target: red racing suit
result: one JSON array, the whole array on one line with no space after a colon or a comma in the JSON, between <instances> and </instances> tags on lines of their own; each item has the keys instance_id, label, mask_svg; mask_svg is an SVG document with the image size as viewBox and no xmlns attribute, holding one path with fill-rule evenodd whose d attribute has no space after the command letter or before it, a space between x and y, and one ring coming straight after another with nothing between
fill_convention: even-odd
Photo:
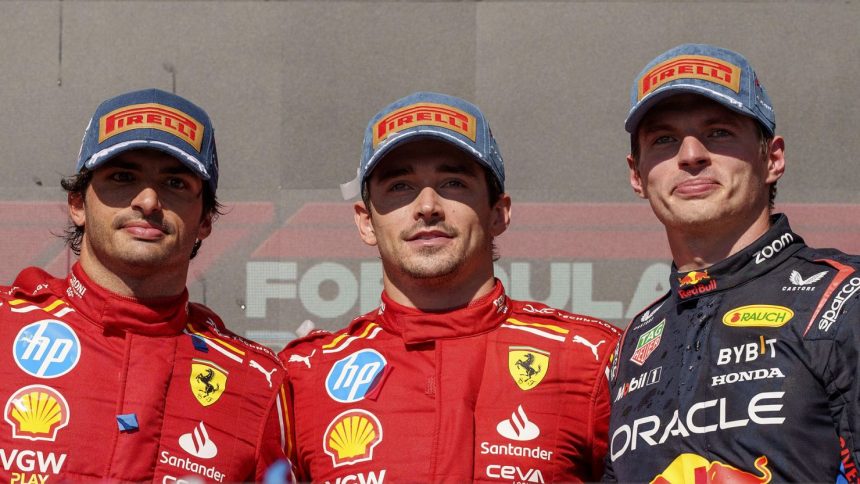
<instances>
[{"instance_id":1,"label":"red racing suit","mask_svg":"<svg viewBox=\"0 0 860 484\"><path fill-rule=\"evenodd\" d=\"M4 409L0 433L0 482L34 483L106 481L113 482L183 482L183 477L210 482L231 482L262 479L268 464L284 457L287 433L285 371L272 351L230 333L216 315L202 305L188 303L188 291L177 297L140 301L113 294L91 282L77 264L65 280L52 277L40 269L30 268L21 272L12 287L0 287L0 404Z\"/></svg>"},{"instance_id":2,"label":"red racing suit","mask_svg":"<svg viewBox=\"0 0 860 484\"><path fill-rule=\"evenodd\" d=\"M536 303L511 301L498 281L490 294L462 309L441 313L428 313L396 304L384 293L379 308L352 321L347 328L336 333L318 332L289 344L279 355L288 369L295 415L296 465L298 479L332 483L401 481L420 482L515 482L592 481L600 478L605 453L609 405L607 370L609 358L621 331L602 321L561 311Z\"/></svg>"}]
</instances>

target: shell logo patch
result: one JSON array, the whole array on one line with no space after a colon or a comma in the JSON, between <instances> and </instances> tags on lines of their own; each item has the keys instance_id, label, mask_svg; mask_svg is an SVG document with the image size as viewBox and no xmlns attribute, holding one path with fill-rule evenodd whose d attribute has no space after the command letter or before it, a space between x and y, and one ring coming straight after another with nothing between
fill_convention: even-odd
<instances>
[{"instance_id":1,"label":"shell logo patch","mask_svg":"<svg viewBox=\"0 0 860 484\"><path fill-rule=\"evenodd\" d=\"M323 437L323 448L326 454L331 456L334 467L354 464L360 462L371 460L373 456L373 450L382 440L383 434L381 425L377 417L368 411L357 409L352 409L344 412L335 417L329 425Z\"/></svg>"},{"instance_id":2,"label":"shell logo patch","mask_svg":"<svg viewBox=\"0 0 860 484\"><path fill-rule=\"evenodd\" d=\"M50 387L42 385L30 385L17 390L7 401L4 412L4 419L12 426L12 436L17 439L54 441L58 431L68 425L70 414L68 405L62 394Z\"/></svg>"},{"instance_id":3,"label":"shell logo patch","mask_svg":"<svg viewBox=\"0 0 860 484\"><path fill-rule=\"evenodd\" d=\"M536 348L521 346L510 346L509 351L508 360L510 373L519 388L526 391L535 387L543 380L546 375L550 361L550 353Z\"/></svg>"},{"instance_id":4,"label":"shell logo patch","mask_svg":"<svg viewBox=\"0 0 860 484\"><path fill-rule=\"evenodd\" d=\"M199 359L192 359L190 378L190 384L191 390L197 400L201 405L206 406L214 404L222 395L226 387L228 372L211 361Z\"/></svg>"}]
</instances>

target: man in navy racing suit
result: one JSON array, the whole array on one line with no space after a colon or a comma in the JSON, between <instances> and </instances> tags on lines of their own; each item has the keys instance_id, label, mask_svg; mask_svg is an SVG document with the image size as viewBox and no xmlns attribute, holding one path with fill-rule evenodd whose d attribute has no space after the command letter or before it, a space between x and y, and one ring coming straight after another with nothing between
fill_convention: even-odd
<instances>
[{"instance_id":1,"label":"man in navy racing suit","mask_svg":"<svg viewBox=\"0 0 860 484\"><path fill-rule=\"evenodd\" d=\"M673 260L671 291L633 319L617 349L612 368L610 442L605 480L627 482L765 482L776 481L855 482L860 419L858 375L860 258L836 251L809 248L791 228L787 216L772 213L776 182L785 172L784 139L775 134L775 120L771 102L748 61L737 53L709 45L684 44L663 53L646 66L634 82L626 128L631 134L630 181L635 193L646 199L665 228Z\"/></svg>"}]
</instances>

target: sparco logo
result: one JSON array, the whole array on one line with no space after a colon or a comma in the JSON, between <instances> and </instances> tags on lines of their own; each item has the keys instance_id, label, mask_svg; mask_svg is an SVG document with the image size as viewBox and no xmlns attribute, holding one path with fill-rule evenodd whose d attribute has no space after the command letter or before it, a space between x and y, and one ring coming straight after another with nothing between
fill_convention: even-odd
<instances>
[{"instance_id":1,"label":"sparco logo","mask_svg":"<svg viewBox=\"0 0 860 484\"><path fill-rule=\"evenodd\" d=\"M759 425L775 425L782 424L785 418L778 415L784 406L781 402L785 392L762 392L752 397L747 406L746 413L748 418L728 419L727 410L729 406L726 398L715 399L693 404L685 415L679 415L679 410L675 410L665 427L661 430L662 423L659 415L650 415L633 420L632 425L624 424L614 431L610 444L611 460L614 461L625 454L628 450L633 451L643 444L650 446L661 445L668 439L675 436L687 437L691 434L704 434L737 427L746 427L750 421ZM706 409L716 407L717 411L707 411ZM776 403L766 402L775 399Z\"/></svg>"},{"instance_id":2,"label":"sparco logo","mask_svg":"<svg viewBox=\"0 0 860 484\"><path fill-rule=\"evenodd\" d=\"M839 292L833 300L829 309L824 313L819 321L819 329L823 331L827 332L838 317L846 301L854 295L860 288L860 277L852 277L849 282L842 286Z\"/></svg>"},{"instance_id":3,"label":"sparco logo","mask_svg":"<svg viewBox=\"0 0 860 484\"><path fill-rule=\"evenodd\" d=\"M786 232L766 246L754 254L755 262L757 264L761 264L772 257L786 247L792 242L794 241L794 237L792 233Z\"/></svg>"}]
</instances>

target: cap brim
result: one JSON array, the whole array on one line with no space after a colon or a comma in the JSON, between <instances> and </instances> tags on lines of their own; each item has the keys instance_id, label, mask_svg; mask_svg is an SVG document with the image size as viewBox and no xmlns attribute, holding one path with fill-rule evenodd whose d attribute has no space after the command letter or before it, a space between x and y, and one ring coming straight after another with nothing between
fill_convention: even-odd
<instances>
[{"instance_id":1,"label":"cap brim","mask_svg":"<svg viewBox=\"0 0 860 484\"><path fill-rule=\"evenodd\" d=\"M112 145L100 151L93 154L89 159L84 162L83 166L92 171L122 153L130 150L147 148L157 150L174 157L205 181L209 181L211 177L200 160L184 151L164 142L149 140L131 140Z\"/></svg>"},{"instance_id":2,"label":"cap brim","mask_svg":"<svg viewBox=\"0 0 860 484\"><path fill-rule=\"evenodd\" d=\"M398 147L408 143L425 139L435 139L443 141L459 149L471 157L482 166L492 172L492 168L487 161L483 159L474 147L452 135L436 130L435 129L415 129L397 134L386 140L384 146L374 153L368 161L363 180L355 179L340 185L343 198L347 200L357 197L360 193L363 183L370 175L380 160L393 150Z\"/></svg>"},{"instance_id":3,"label":"cap brim","mask_svg":"<svg viewBox=\"0 0 860 484\"><path fill-rule=\"evenodd\" d=\"M719 103L727 108L753 119L762 124L757 116L735 99L721 93L700 86L687 84L675 84L659 89L648 95L641 101L628 113L628 117L625 121L625 130L629 133L633 134L641 121L654 106L665 99L683 93L690 93L700 95ZM766 126L766 131L770 131Z\"/></svg>"}]
</instances>

